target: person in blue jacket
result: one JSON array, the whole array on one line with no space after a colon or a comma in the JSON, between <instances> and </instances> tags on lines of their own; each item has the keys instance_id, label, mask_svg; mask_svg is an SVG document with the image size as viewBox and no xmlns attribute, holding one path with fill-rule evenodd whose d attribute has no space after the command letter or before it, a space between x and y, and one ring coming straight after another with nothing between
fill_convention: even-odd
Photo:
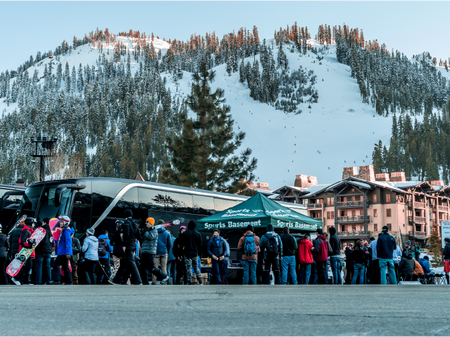
<instances>
[{"instance_id":1,"label":"person in blue jacket","mask_svg":"<svg viewBox=\"0 0 450 337\"><path fill-rule=\"evenodd\" d=\"M424 257L419 259L419 263L422 267L425 276L429 275L431 272L429 261L429 260L428 256L425 255Z\"/></svg>"},{"instance_id":2,"label":"person in blue jacket","mask_svg":"<svg viewBox=\"0 0 450 337\"><path fill-rule=\"evenodd\" d=\"M69 268L69 263L70 259L73 254L72 246L72 242L73 236L75 232L73 228L70 227L70 218L66 216L59 217L59 225L62 229L58 239L55 243L55 252L57 256L54 263L53 268L53 284L61 284L61 266L64 273L64 284L72 284L72 274Z\"/></svg>"},{"instance_id":3,"label":"person in blue jacket","mask_svg":"<svg viewBox=\"0 0 450 337\"><path fill-rule=\"evenodd\" d=\"M166 231L164 227L160 227L162 228L158 228L158 236L157 251L154 260L154 264L157 269L160 264L160 268L164 274L168 274L167 272L167 268L168 254L172 246L172 242L170 236L170 234ZM154 274L152 278L152 284L156 284L157 279ZM159 225L163 224L166 222L160 218L157 223Z\"/></svg>"},{"instance_id":4,"label":"person in blue jacket","mask_svg":"<svg viewBox=\"0 0 450 337\"><path fill-rule=\"evenodd\" d=\"M172 285L176 284L176 259L173 253L173 249L175 238L167 228L166 230L169 234L171 242L171 246L169 251L168 254L168 258L167 269L169 277L170 277L169 282L167 282L172 284ZM170 281L171 278L172 281Z\"/></svg>"},{"instance_id":5,"label":"person in blue jacket","mask_svg":"<svg viewBox=\"0 0 450 337\"><path fill-rule=\"evenodd\" d=\"M221 272L223 268L223 264L226 263L225 256L226 250L226 246L225 241L220 235L220 230L216 229L213 232L213 236L208 243L207 247L207 251L208 255L212 257L212 265L213 277L216 284L222 284L221 276Z\"/></svg>"},{"instance_id":6,"label":"person in blue jacket","mask_svg":"<svg viewBox=\"0 0 450 337\"><path fill-rule=\"evenodd\" d=\"M108 279L111 278L110 255L113 251L113 248L110 242L108 234L109 234L107 230L102 230L100 235L98 237L99 246L98 253L99 262L97 265L97 269L96 273L97 277L97 284L108 284ZM103 270L106 272L107 278L105 276Z\"/></svg>"}]
</instances>

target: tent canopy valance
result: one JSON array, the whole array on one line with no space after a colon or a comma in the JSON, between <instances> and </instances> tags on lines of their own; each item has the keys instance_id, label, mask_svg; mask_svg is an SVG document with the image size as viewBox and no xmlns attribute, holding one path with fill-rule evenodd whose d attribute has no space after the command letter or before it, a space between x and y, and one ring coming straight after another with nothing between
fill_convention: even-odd
<instances>
[{"instance_id":1,"label":"tent canopy valance","mask_svg":"<svg viewBox=\"0 0 450 337\"><path fill-rule=\"evenodd\" d=\"M283 206L259 193L247 200L233 207L216 214L201 219L197 221L197 229L203 231L216 229L246 229L247 225L252 225L256 231L259 228L266 228L270 223L276 228L281 228L288 227L293 230L308 231L315 232L317 229L322 228L322 221L308 217Z\"/></svg>"}]
</instances>

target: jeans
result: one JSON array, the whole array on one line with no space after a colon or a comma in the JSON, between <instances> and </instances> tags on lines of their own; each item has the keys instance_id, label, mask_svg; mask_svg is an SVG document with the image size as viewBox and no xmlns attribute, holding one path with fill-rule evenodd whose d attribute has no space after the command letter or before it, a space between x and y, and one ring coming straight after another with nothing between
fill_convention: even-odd
<instances>
[{"instance_id":1,"label":"jeans","mask_svg":"<svg viewBox=\"0 0 450 337\"><path fill-rule=\"evenodd\" d=\"M316 267L318 278L318 284L327 284L328 279L327 266L327 261L316 261Z\"/></svg>"},{"instance_id":2,"label":"jeans","mask_svg":"<svg viewBox=\"0 0 450 337\"><path fill-rule=\"evenodd\" d=\"M300 264L300 284L308 285L310 280L312 264L306 263L304 264Z\"/></svg>"},{"instance_id":3,"label":"jeans","mask_svg":"<svg viewBox=\"0 0 450 337\"><path fill-rule=\"evenodd\" d=\"M341 261L340 257L330 257L330 260L333 277L333 282L335 285L338 284L342 284L342 280L340 268L341 266Z\"/></svg>"},{"instance_id":4,"label":"jeans","mask_svg":"<svg viewBox=\"0 0 450 337\"><path fill-rule=\"evenodd\" d=\"M220 271L221 273L221 278L222 284L228 284L227 280L226 276L227 277L228 266L229 264L230 263L228 258L226 256L223 261L222 259L222 263Z\"/></svg>"},{"instance_id":5,"label":"jeans","mask_svg":"<svg viewBox=\"0 0 450 337\"><path fill-rule=\"evenodd\" d=\"M176 274L177 276L176 269L176 260L172 260L167 262L167 274L170 278L169 279L168 284L172 284L172 285L176 284Z\"/></svg>"},{"instance_id":6,"label":"jeans","mask_svg":"<svg viewBox=\"0 0 450 337\"><path fill-rule=\"evenodd\" d=\"M273 258L269 259L266 259L265 262L265 266L264 270L266 271L270 271L272 265L272 271L275 277L275 284L281 284L280 275L279 259L277 258Z\"/></svg>"},{"instance_id":7,"label":"jeans","mask_svg":"<svg viewBox=\"0 0 450 337\"><path fill-rule=\"evenodd\" d=\"M389 276L389 280L390 284L397 284L396 276L395 273L395 269L393 259L387 259L379 258L380 276L380 284L386 284L386 267L388 268Z\"/></svg>"},{"instance_id":8,"label":"jeans","mask_svg":"<svg viewBox=\"0 0 450 337\"><path fill-rule=\"evenodd\" d=\"M282 273L282 284L286 286L288 278L288 273L290 276L292 284L297 284L297 277L295 268L296 264L295 256L284 256L281 261Z\"/></svg>"},{"instance_id":9,"label":"jeans","mask_svg":"<svg viewBox=\"0 0 450 337\"><path fill-rule=\"evenodd\" d=\"M363 264L354 264L354 269L353 278L351 284L356 284L356 282L358 279L359 277L359 284L364 284L364 278L365 268Z\"/></svg>"},{"instance_id":10,"label":"jeans","mask_svg":"<svg viewBox=\"0 0 450 337\"><path fill-rule=\"evenodd\" d=\"M160 264L161 266L160 270L165 274L167 274L167 264L168 254L164 254L166 255L154 255L154 264L156 268L160 268L159 267ZM157 279L155 275L153 275L152 279L152 283L155 284L156 284Z\"/></svg>"},{"instance_id":11,"label":"jeans","mask_svg":"<svg viewBox=\"0 0 450 337\"><path fill-rule=\"evenodd\" d=\"M187 279L187 283L190 284L192 283L192 268L193 266L199 284L201 284L201 273L199 265L199 260L198 256L197 256L190 258L185 256L185 260Z\"/></svg>"},{"instance_id":12,"label":"jeans","mask_svg":"<svg viewBox=\"0 0 450 337\"><path fill-rule=\"evenodd\" d=\"M251 284L257 284L256 279L256 274L257 260L244 260L242 261L243 269L243 283L244 285Z\"/></svg>"},{"instance_id":13,"label":"jeans","mask_svg":"<svg viewBox=\"0 0 450 337\"><path fill-rule=\"evenodd\" d=\"M113 282L120 284L127 279L131 273L131 279L134 285L138 285L142 283L142 282L135 260L135 255L133 250L127 248L121 261L120 266L114 278ZM124 280L122 279L127 278Z\"/></svg>"},{"instance_id":14,"label":"jeans","mask_svg":"<svg viewBox=\"0 0 450 337\"><path fill-rule=\"evenodd\" d=\"M93 260L85 259L84 266L84 275L85 273L86 284L91 285L95 285L96 283L96 276L95 272L96 266L98 262Z\"/></svg>"},{"instance_id":15,"label":"jeans","mask_svg":"<svg viewBox=\"0 0 450 337\"><path fill-rule=\"evenodd\" d=\"M51 260L51 253L44 253L42 254L36 254L35 263L35 284L38 285L42 284L42 280L44 279L44 283L50 284L51 280L51 270L50 266Z\"/></svg>"},{"instance_id":16,"label":"jeans","mask_svg":"<svg viewBox=\"0 0 450 337\"><path fill-rule=\"evenodd\" d=\"M156 278L154 279L160 281L167 277L167 274L166 274L159 269L155 267L155 262L154 264L155 259L155 255L151 254L143 253L141 256L141 271L142 283L145 285L149 285L148 274L149 271L152 275L152 278ZM156 280L155 282L154 284L156 284Z\"/></svg>"},{"instance_id":17,"label":"jeans","mask_svg":"<svg viewBox=\"0 0 450 337\"><path fill-rule=\"evenodd\" d=\"M61 266L64 273L64 279L66 284L72 284L72 274L69 268L69 259L65 256L67 255L58 255L55 260L53 267L53 281L56 282L60 282L61 280Z\"/></svg>"},{"instance_id":18,"label":"jeans","mask_svg":"<svg viewBox=\"0 0 450 337\"><path fill-rule=\"evenodd\" d=\"M216 260L212 259L212 266L213 278L214 284L222 284L221 276L221 272L223 261L224 260Z\"/></svg>"}]
</instances>

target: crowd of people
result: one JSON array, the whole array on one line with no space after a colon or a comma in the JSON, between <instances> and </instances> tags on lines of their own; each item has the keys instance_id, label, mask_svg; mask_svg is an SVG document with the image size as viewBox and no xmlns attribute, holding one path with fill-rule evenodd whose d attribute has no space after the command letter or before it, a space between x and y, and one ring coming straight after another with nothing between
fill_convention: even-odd
<instances>
[{"instance_id":1,"label":"crowd of people","mask_svg":"<svg viewBox=\"0 0 450 337\"><path fill-rule=\"evenodd\" d=\"M147 218L142 229L136 224L131 210L125 210L125 219L116 221L116 230L111 239L105 229L96 237L94 228L87 229L82 242L74 236L75 232L68 216L59 216L59 237L54 241L48 218L39 223L33 218L22 219L16 228L7 236L0 231L0 284L8 284L9 280L16 285L39 284L131 284L135 285L164 284L184 284L188 285L209 283L214 284L227 284L227 271L230 264L230 248L227 235L216 228L206 246L206 253L210 260L206 280L201 271L202 236L196 229L196 221L189 221L187 228L181 225L176 239L166 227L162 226L165 222L161 219L155 224L155 218ZM328 234L319 229L315 240L307 233L296 239L285 226L281 235L276 233L273 226L269 224L266 233L260 237L256 235L253 226L249 225L237 244L237 249L242 255L242 284L387 284L397 284L400 280L413 281L431 274L430 262L427 255L420 258L420 249L407 240L400 249L385 225L377 238L363 239L346 247L344 264L341 243L334 227L330 228ZM45 237L41 240L16 276L8 279L4 269L22 248L33 248L34 243L30 238L37 226L45 229ZM446 245L442 256L447 283L450 284L450 238L445 238ZM332 277L327 274L330 266Z\"/></svg>"}]
</instances>

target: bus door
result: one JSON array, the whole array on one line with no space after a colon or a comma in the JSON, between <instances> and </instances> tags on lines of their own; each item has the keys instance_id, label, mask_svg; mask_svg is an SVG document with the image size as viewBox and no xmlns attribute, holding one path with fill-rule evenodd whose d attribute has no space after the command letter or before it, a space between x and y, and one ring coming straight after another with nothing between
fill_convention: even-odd
<instances>
[{"instance_id":1,"label":"bus door","mask_svg":"<svg viewBox=\"0 0 450 337\"><path fill-rule=\"evenodd\" d=\"M5 230L9 230L9 228L13 223L19 214L18 215L18 210L21 201L25 192L24 190L12 190L4 193L0 200L0 222L3 226Z\"/></svg>"}]
</instances>

